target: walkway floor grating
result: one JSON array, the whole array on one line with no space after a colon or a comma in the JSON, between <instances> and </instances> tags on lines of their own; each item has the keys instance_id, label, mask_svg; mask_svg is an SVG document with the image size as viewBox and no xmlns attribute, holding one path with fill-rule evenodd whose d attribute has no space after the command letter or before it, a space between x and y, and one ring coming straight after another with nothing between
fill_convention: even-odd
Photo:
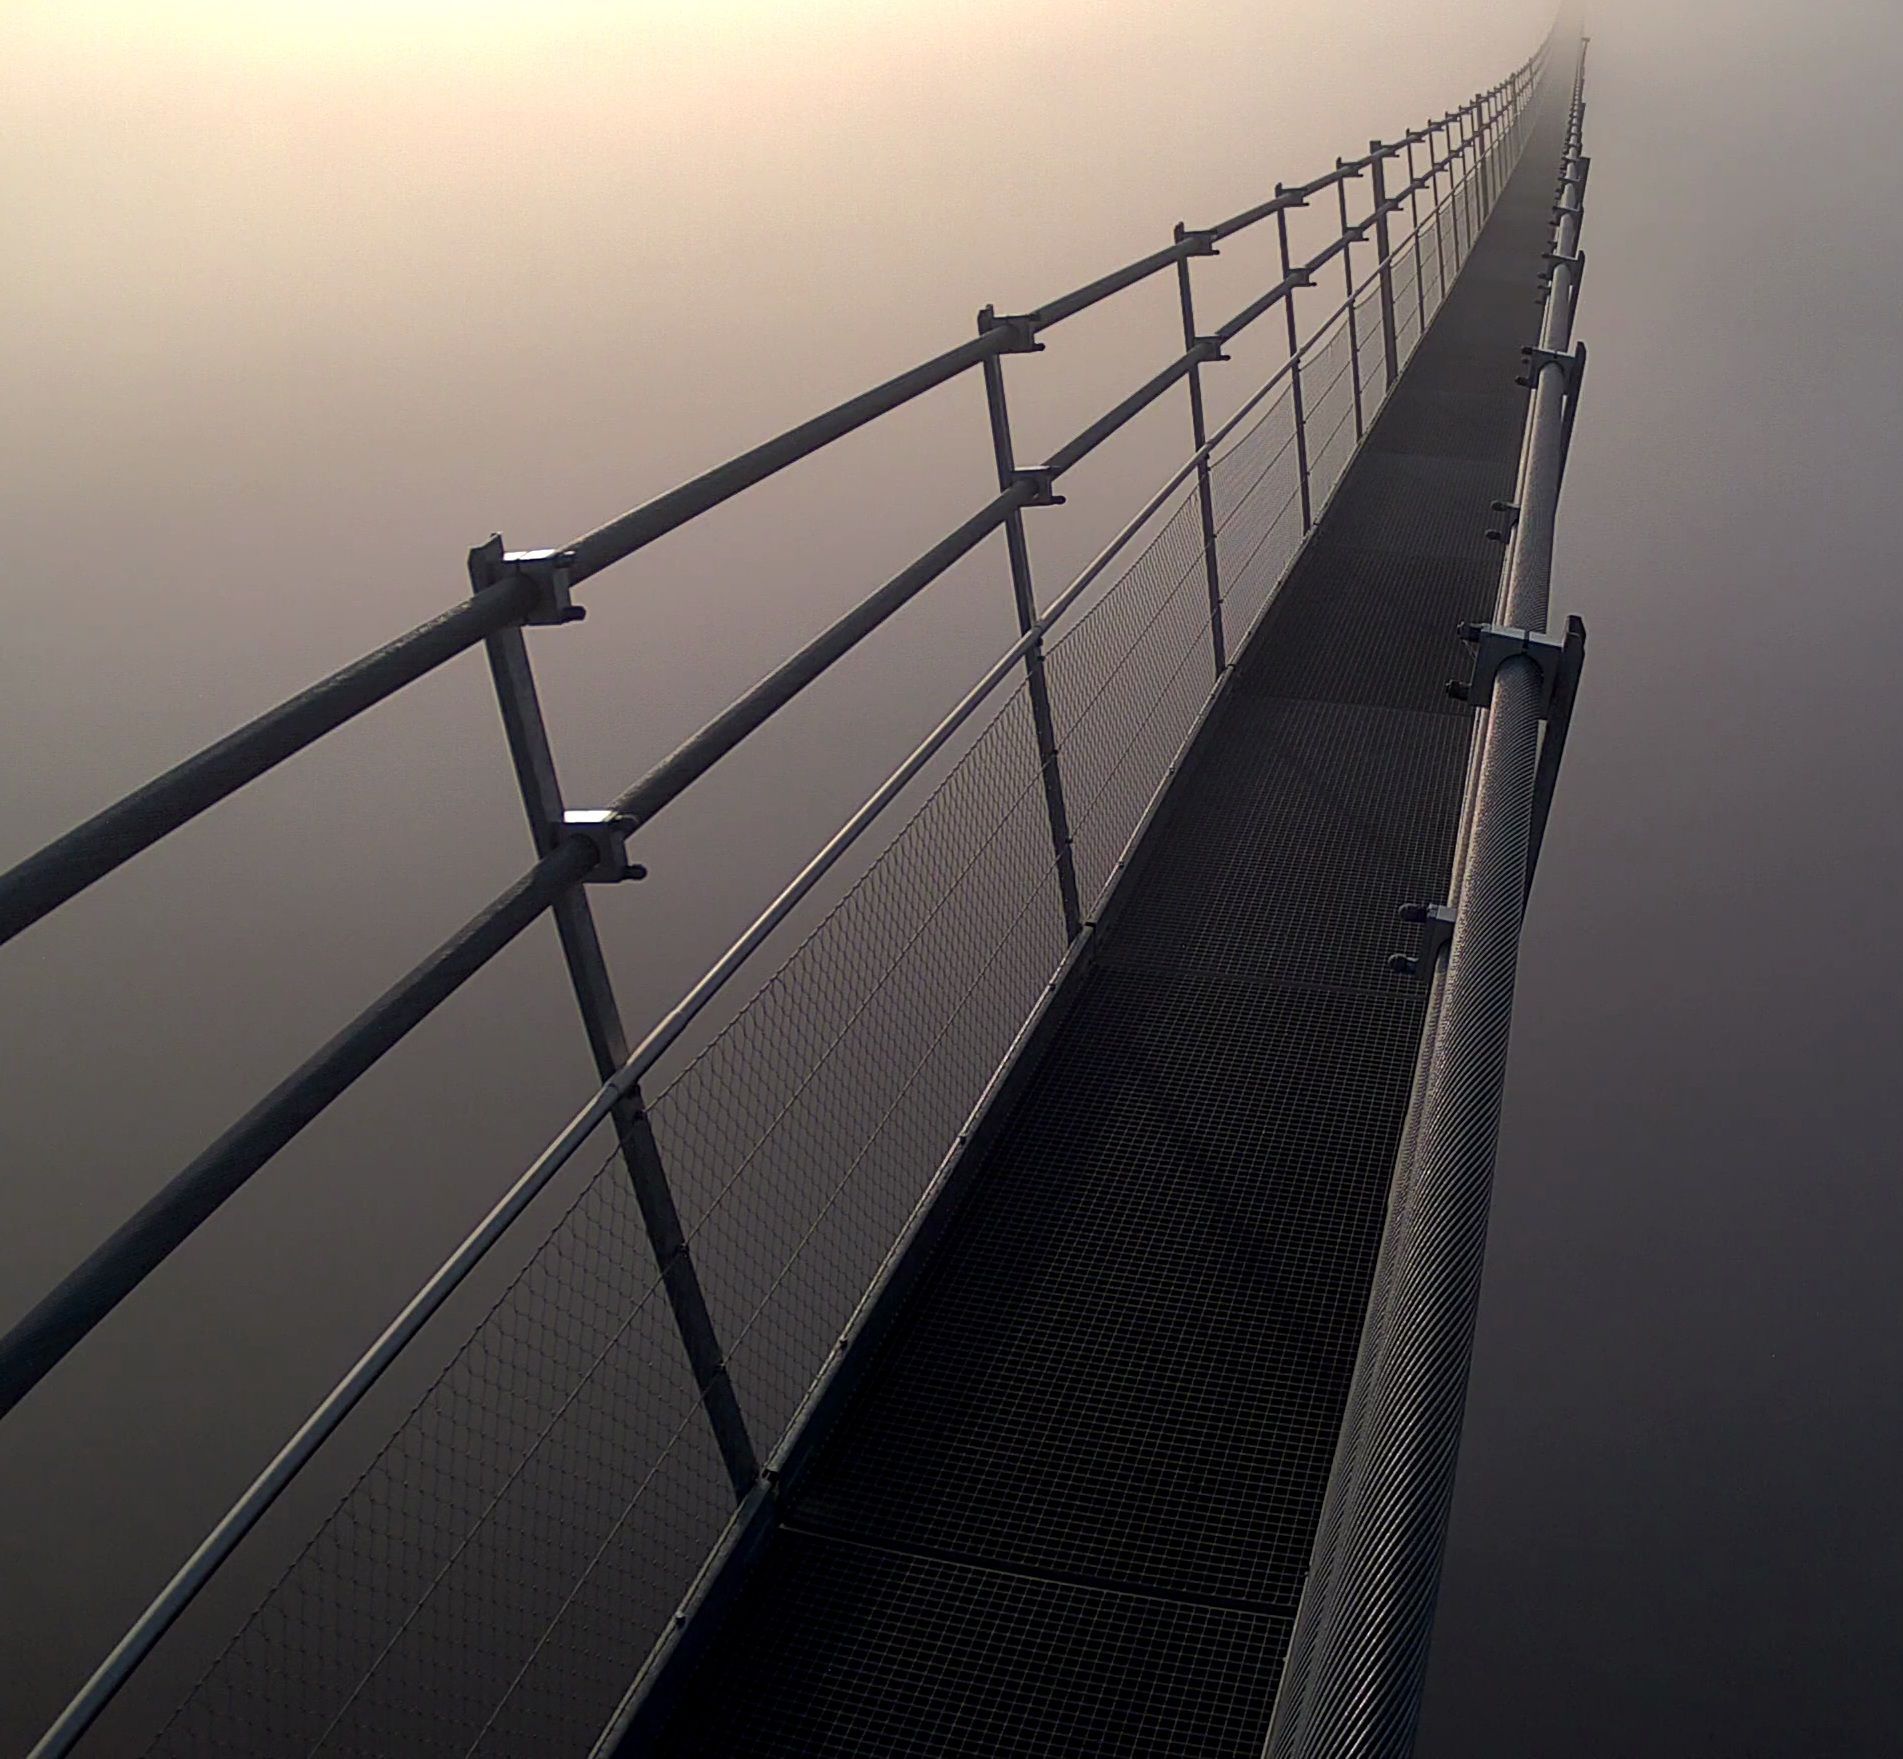
<instances>
[{"instance_id":1,"label":"walkway floor grating","mask_svg":"<svg viewBox=\"0 0 1903 1759\"><path fill-rule=\"evenodd\" d=\"M1185 765L1080 992L854 1395L784 1498L784 1520L679 1697L655 1750L671 1756L1257 1754L1261 1748L1346 1394L1420 1025L1422 990L1384 965L1405 939L1395 908L1444 894L1471 723L1442 686L1462 665L1455 625L1490 615L1499 571L1489 502L1511 497L1524 410L1517 347L1531 336L1560 128L1550 109L1459 280Z\"/></svg>"}]
</instances>

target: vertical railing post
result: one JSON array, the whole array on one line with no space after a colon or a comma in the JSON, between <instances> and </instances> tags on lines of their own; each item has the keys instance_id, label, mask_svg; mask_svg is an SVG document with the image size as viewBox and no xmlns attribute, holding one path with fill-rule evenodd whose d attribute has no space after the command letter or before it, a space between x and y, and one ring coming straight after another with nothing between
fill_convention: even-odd
<instances>
[{"instance_id":1,"label":"vertical railing post","mask_svg":"<svg viewBox=\"0 0 1903 1759\"><path fill-rule=\"evenodd\" d=\"M1474 99L1479 161L1483 219L1492 207L1492 173L1493 165L1490 102L1489 93L1477 93Z\"/></svg>"},{"instance_id":2,"label":"vertical railing post","mask_svg":"<svg viewBox=\"0 0 1903 1759\"><path fill-rule=\"evenodd\" d=\"M1499 108L1499 94L1497 89L1488 94L1486 110L1486 123L1490 172L1489 177L1490 207L1497 202L1504 168L1501 150L1503 131Z\"/></svg>"},{"instance_id":3,"label":"vertical railing post","mask_svg":"<svg viewBox=\"0 0 1903 1759\"><path fill-rule=\"evenodd\" d=\"M1471 99L1462 111L1463 156L1465 163L1464 181L1467 193L1467 239L1466 256L1470 258L1481 228L1480 195L1480 169L1477 121L1477 100Z\"/></svg>"},{"instance_id":4,"label":"vertical railing post","mask_svg":"<svg viewBox=\"0 0 1903 1759\"><path fill-rule=\"evenodd\" d=\"M1427 129L1427 147L1430 164L1430 186L1433 198L1431 219L1434 224L1437 268L1437 296L1436 307L1445 300L1448 283L1445 242L1447 225L1439 183L1442 168L1441 161L1446 155L1436 152L1433 138L1437 128L1444 133L1444 125L1430 122Z\"/></svg>"},{"instance_id":5,"label":"vertical railing post","mask_svg":"<svg viewBox=\"0 0 1903 1759\"><path fill-rule=\"evenodd\" d=\"M1478 229L1475 202L1475 184L1473 172L1471 104L1455 113L1461 130L1458 151L1460 172L1458 186L1465 191L1465 233L1460 260L1463 265L1472 248Z\"/></svg>"},{"instance_id":6,"label":"vertical railing post","mask_svg":"<svg viewBox=\"0 0 1903 1759\"><path fill-rule=\"evenodd\" d=\"M1041 636L1025 652L1027 681L1056 866L1067 944L1075 942L1083 927L1071 836L1061 779ZM1000 489L1009 489L1018 479L1006 402L1002 363L995 353L985 358L982 370ZM1020 508L1012 507L1005 520L1009 564L1020 633L1028 635L1037 619L1033 578ZM1002 322L990 305L980 311L977 324L982 335Z\"/></svg>"},{"instance_id":7,"label":"vertical railing post","mask_svg":"<svg viewBox=\"0 0 1903 1759\"><path fill-rule=\"evenodd\" d=\"M1221 676L1227 665L1209 459L1205 450L1207 444L1206 415L1200 376L1200 359L1192 361L1187 377L1193 443L1197 454L1196 472L1210 618L1210 628L1215 675ZM1188 255L1177 258L1177 272L1185 350L1194 353L1198 342ZM1180 244L1189 234L1180 220L1174 228L1174 240ZM1205 240L1206 248L1197 254L1217 254L1213 240Z\"/></svg>"},{"instance_id":8,"label":"vertical railing post","mask_svg":"<svg viewBox=\"0 0 1903 1759\"><path fill-rule=\"evenodd\" d=\"M683 1345L724 1465L737 1498L744 1498L759 1477L758 1459L735 1394L638 1086L615 1106L612 1113L625 1166ZM545 854L567 834L565 808L522 630L509 625L486 638L487 653L510 752L537 855ZM605 1081L626 1063L629 1048L585 887L565 892L553 908L561 948L599 1077ZM479 592L509 571L545 572L557 582L556 605L565 600L560 554L507 555L498 536L469 554L471 586ZM564 606L542 621L567 621L581 614ZM641 877L637 867L624 877Z\"/></svg>"},{"instance_id":9,"label":"vertical railing post","mask_svg":"<svg viewBox=\"0 0 1903 1759\"><path fill-rule=\"evenodd\" d=\"M1456 135L1457 115L1451 112L1443 120L1449 188L1450 221L1453 271L1457 277L1463 260L1464 241L1460 195L1460 172L1461 160L1460 143Z\"/></svg>"},{"instance_id":10,"label":"vertical railing post","mask_svg":"<svg viewBox=\"0 0 1903 1759\"><path fill-rule=\"evenodd\" d=\"M1415 257L1415 275L1420 333L1423 337L1427 324L1425 292L1425 260L1421 229L1418 176L1415 153L1418 131L1410 130L1405 139L1413 249ZM1430 142L1429 151L1431 164L1432 151Z\"/></svg>"},{"instance_id":11,"label":"vertical railing post","mask_svg":"<svg viewBox=\"0 0 1903 1759\"><path fill-rule=\"evenodd\" d=\"M1385 159L1394 150L1377 140L1370 142L1374 224L1379 261L1378 271L1383 341L1388 389L1393 389L1399 374L1398 346L1391 255L1391 237L1385 177Z\"/></svg>"},{"instance_id":12,"label":"vertical railing post","mask_svg":"<svg viewBox=\"0 0 1903 1759\"><path fill-rule=\"evenodd\" d=\"M1364 423L1358 327L1352 259L1352 245L1356 232L1349 219L1346 192L1347 175L1337 175L1336 182L1341 232L1347 328L1350 346L1354 420L1357 443L1364 437ZM1345 160L1337 155L1336 166L1338 174L1342 172Z\"/></svg>"},{"instance_id":13,"label":"vertical railing post","mask_svg":"<svg viewBox=\"0 0 1903 1759\"><path fill-rule=\"evenodd\" d=\"M1312 528L1313 518L1299 339L1292 287L1283 297L1290 362L1290 374L1302 517L1304 534ZM1288 283L1293 273L1287 219L1287 208L1282 208L1275 213L1283 282ZM1278 198L1285 192L1279 180L1274 191Z\"/></svg>"}]
</instances>

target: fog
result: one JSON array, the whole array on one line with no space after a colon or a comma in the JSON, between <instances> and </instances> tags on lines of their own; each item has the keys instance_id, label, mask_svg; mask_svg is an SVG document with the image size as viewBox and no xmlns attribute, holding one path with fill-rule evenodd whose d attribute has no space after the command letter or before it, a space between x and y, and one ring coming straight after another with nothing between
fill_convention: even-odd
<instances>
[{"instance_id":1,"label":"fog","mask_svg":"<svg viewBox=\"0 0 1903 1759\"><path fill-rule=\"evenodd\" d=\"M466 591L462 553L498 528L516 548L557 543L968 333L981 303L1021 310L1470 95L1527 54L1547 20L1535 0L1305 4L699 0L698 4L75 4L13 6L0 28L9 129L0 484L9 565L0 864ZM1529 927L1489 1280L1423 1752L1876 1752L1899 1564L1878 1500L1898 1435L1895 1011L1897 827L1887 799L1903 633L1893 580L1900 164L1891 137L1899 29L1887 7L1617 3L1595 9L1583 333L1594 354L1564 506L1555 608L1588 617L1592 654ZM0 1744L24 1745L311 1404L593 1086L552 934L533 931L267 1169L0 1429L0 1576ZM0 951L8 1099L0 1120L0 1324L10 1322L203 1143L526 864L528 846L484 666L472 655L325 741ZM531 643L571 801L602 802L794 645L985 499L991 467L977 383L966 378L587 585L588 620ZM641 839L650 881L595 897L630 1023L661 1012L1013 632L1001 558L987 546ZM1010 366L1020 456L1037 458L1178 350L1174 291L1163 277ZM1185 412L1171 398L1093 459L1031 532L1047 598L1187 448ZM1223 317L1270 278L1259 244L1197 268L1204 312ZM1210 376L1220 416L1267 370L1267 338Z\"/></svg>"}]
</instances>

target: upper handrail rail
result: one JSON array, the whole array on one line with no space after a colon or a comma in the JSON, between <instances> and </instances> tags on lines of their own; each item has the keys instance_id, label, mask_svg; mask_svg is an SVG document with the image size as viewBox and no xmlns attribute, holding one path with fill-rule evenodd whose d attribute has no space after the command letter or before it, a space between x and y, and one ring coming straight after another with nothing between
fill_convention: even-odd
<instances>
[{"instance_id":1,"label":"upper handrail rail","mask_svg":"<svg viewBox=\"0 0 1903 1759\"><path fill-rule=\"evenodd\" d=\"M1210 253L1214 244L1353 175L1376 155L1369 154L1173 243L907 370L723 462L560 547L506 571L475 595L326 677L98 812L0 876L0 946L109 873L289 757L503 627L566 619L571 588L725 501L992 357L1026 349L1037 334L1181 260ZM1543 48L1511 74L1430 128L1467 116L1538 68Z\"/></svg>"},{"instance_id":2,"label":"upper handrail rail","mask_svg":"<svg viewBox=\"0 0 1903 1759\"><path fill-rule=\"evenodd\" d=\"M237 1189L362 1074L544 912L591 876L616 847L970 550L1027 506L1049 503L1055 480L1277 302L1312 284L1313 273L1367 231L1361 221L1051 454L1046 464L1019 470L997 495L712 719L612 803L608 838L563 835L529 868L196 1157L0 1338L1 1418ZM515 625L566 621L580 613L566 598L574 583L888 409L992 354L1029 350L1036 332L1164 267L1209 251L1211 234L1186 231L1183 238L1030 314L989 320L977 338L663 495L560 551L472 556L472 598L295 697L86 822L0 879L0 941L289 755L457 653ZM1368 153L1223 224L1231 231L1302 203L1381 157L1377 142ZM1449 118L1472 113L1530 77L1539 53ZM1478 136L1462 145L1467 167L1444 200L1479 172ZM1339 306L1311 333L1311 342L1341 315Z\"/></svg>"}]
</instances>

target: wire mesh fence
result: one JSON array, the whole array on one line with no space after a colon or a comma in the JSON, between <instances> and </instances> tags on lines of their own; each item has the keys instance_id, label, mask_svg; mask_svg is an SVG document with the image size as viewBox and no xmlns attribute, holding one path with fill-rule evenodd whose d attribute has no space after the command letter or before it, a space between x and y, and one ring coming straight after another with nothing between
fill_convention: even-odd
<instances>
[{"instance_id":1,"label":"wire mesh fence","mask_svg":"<svg viewBox=\"0 0 1903 1759\"><path fill-rule=\"evenodd\" d=\"M732 1496L619 1152L602 1161L427 1392L146 1750L152 1754L571 1754L588 1749L732 1514ZM736 1394L761 1457L781 1438L1066 952L1066 934L1031 695L1019 682L863 875L703 1050L650 1101L647 1112ZM1055 742L1085 916L1092 916L1219 681L1211 623L1211 564L1230 657L1264 614L1388 390L1381 287L1372 275L1304 348L1297 371L1207 460L1215 544L1207 545L1194 479L1150 523L1142 548L1045 654ZM1398 244L1390 264L1397 353L1405 361L1449 288L1466 235L1436 203Z\"/></svg>"}]
</instances>

